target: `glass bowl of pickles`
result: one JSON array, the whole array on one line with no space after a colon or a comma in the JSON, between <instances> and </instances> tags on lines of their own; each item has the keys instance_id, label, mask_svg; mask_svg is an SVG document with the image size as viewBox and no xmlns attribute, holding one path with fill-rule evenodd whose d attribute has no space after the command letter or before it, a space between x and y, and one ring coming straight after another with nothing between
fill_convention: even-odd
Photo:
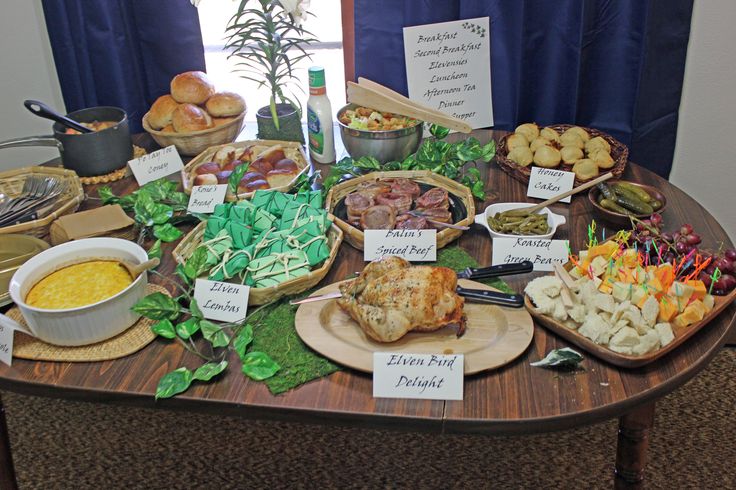
<instances>
[{"instance_id":1,"label":"glass bowl of pickles","mask_svg":"<svg viewBox=\"0 0 736 490\"><path fill-rule=\"evenodd\" d=\"M654 213L661 213L667 206L666 196L653 186L628 181L611 179L591 188L588 194L589 200L599 215L613 224L624 226L629 226L632 218L642 219L648 217Z\"/></svg>"},{"instance_id":2,"label":"glass bowl of pickles","mask_svg":"<svg viewBox=\"0 0 736 490\"><path fill-rule=\"evenodd\" d=\"M475 216L475 223L485 227L492 238L514 238L523 237L549 239L554 235L558 227L566 223L566 217L553 213L548 207L531 214L524 209L534 206L532 202L516 203L498 203L488 206L484 212Z\"/></svg>"}]
</instances>

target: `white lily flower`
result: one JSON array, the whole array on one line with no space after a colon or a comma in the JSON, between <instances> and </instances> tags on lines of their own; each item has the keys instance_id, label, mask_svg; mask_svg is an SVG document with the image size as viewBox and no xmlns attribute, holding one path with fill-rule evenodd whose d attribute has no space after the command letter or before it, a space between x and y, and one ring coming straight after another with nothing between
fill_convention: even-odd
<instances>
[{"instance_id":1,"label":"white lily flower","mask_svg":"<svg viewBox=\"0 0 736 490\"><path fill-rule=\"evenodd\" d=\"M306 20L306 15L310 0L278 0L281 5L287 14L291 15L292 18L296 27L301 27L302 23Z\"/></svg>"}]
</instances>

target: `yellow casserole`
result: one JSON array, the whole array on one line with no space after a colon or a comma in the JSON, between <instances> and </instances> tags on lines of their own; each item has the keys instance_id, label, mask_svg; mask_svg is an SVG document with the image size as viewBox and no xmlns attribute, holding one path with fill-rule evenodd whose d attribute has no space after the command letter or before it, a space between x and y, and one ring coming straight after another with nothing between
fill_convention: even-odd
<instances>
[{"instance_id":1,"label":"yellow casserole","mask_svg":"<svg viewBox=\"0 0 736 490\"><path fill-rule=\"evenodd\" d=\"M31 306L43 309L69 309L93 304L113 296L128 287L133 281L129 273L118 261L95 260L65 267L45 277L32 287L26 298L26 303Z\"/></svg>"}]
</instances>

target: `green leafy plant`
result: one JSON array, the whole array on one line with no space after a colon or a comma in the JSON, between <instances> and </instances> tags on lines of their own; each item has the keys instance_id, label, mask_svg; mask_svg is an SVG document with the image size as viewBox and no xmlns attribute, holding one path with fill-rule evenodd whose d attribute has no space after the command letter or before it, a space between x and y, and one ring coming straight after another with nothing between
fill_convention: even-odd
<instances>
[{"instance_id":1,"label":"green leafy plant","mask_svg":"<svg viewBox=\"0 0 736 490\"><path fill-rule=\"evenodd\" d=\"M454 143L444 142L444 138L450 133L448 129L435 125L430 125L430 131L434 138L425 140L417 151L400 162L394 161L382 164L372 157L362 157L358 159L344 158L334 165L323 183L323 187L326 191L346 176L355 176L374 171L405 170L429 170L457 181L470 188L474 197L480 200L484 200L486 196L484 185L476 162L480 160L488 164L495 155L496 145L494 139L482 146L475 137L470 137Z\"/></svg>"},{"instance_id":2,"label":"green leafy plant","mask_svg":"<svg viewBox=\"0 0 736 490\"><path fill-rule=\"evenodd\" d=\"M194 371L183 366L166 374L159 380L155 395L156 399L171 397L187 390L194 381L207 382L227 369L229 363L228 359L230 351L234 351L240 360L242 373L258 382L269 378L278 372L281 367L264 352L248 351L254 337L253 330L258 327L260 307L251 313L247 320L218 324L206 319L193 296L195 280L206 268L207 249L199 246L184 265L179 264L175 271L182 284L172 281L180 291L180 295L174 298L159 292L152 293L144 297L133 307L133 311L156 322L150 327L153 333L165 339L175 339L188 351L200 358L204 362ZM171 280L161 275L166 280Z\"/></svg>"},{"instance_id":3,"label":"green leafy plant","mask_svg":"<svg viewBox=\"0 0 736 490\"><path fill-rule=\"evenodd\" d=\"M289 104L301 114L301 106L293 92L288 96L283 92L287 82L295 79L293 70L296 64L311 56L305 51L305 46L316 41L313 34L301 27L301 20L307 13L302 10L301 1L257 0L253 1L241 0L237 11L228 23L225 49L230 52L228 58L237 58L235 71L241 73L240 77L256 82L261 86L267 86L271 93L269 107L276 129L280 129L276 106L277 102ZM250 6L255 3L255 7Z\"/></svg>"},{"instance_id":4,"label":"green leafy plant","mask_svg":"<svg viewBox=\"0 0 736 490\"><path fill-rule=\"evenodd\" d=\"M189 197L186 193L176 191L178 184L164 178L148 183L132 193L124 196L116 196L109 186L100 187L97 192L104 204L118 204L127 212L133 212L136 225L139 230L137 242L141 245L147 238L154 237L157 239L148 251L148 256L161 258L161 243L175 241L181 237L182 233L175 225L188 222L196 221L199 216L186 214Z\"/></svg>"}]
</instances>

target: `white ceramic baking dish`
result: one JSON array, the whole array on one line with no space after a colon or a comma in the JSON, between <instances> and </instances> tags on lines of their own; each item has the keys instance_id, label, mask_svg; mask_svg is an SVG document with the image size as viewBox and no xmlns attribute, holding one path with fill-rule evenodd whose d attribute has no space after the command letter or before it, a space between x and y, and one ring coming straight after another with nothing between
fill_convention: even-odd
<instances>
[{"instance_id":1,"label":"white ceramic baking dish","mask_svg":"<svg viewBox=\"0 0 736 490\"><path fill-rule=\"evenodd\" d=\"M518 238L523 235L517 235L498 233L491 229L488 223L488 217L494 216L497 213L504 212L509 210L533 206L533 203L496 203L488 206L482 213L475 216L475 223L484 226L488 231L492 238ZM542 235L533 235L534 238L549 239L553 237L558 227L566 223L566 217L553 213L547 207L537 213L547 215L547 221L550 231Z\"/></svg>"},{"instance_id":2,"label":"white ceramic baking dish","mask_svg":"<svg viewBox=\"0 0 736 490\"><path fill-rule=\"evenodd\" d=\"M44 342L65 346L73 346L91 344L110 338L122 332L135 323L140 317L130 309L145 295L148 275L144 272L125 289L112 297L90 305L68 309L41 309L27 305L24 300L33 285L49 274L71 264L97 259L122 259L137 264L145 262L148 258L146 251L134 242L113 238L90 238L65 243L47 250L35 256L22 265L11 278L9 289L10 296L19 308L32 334ZM10 320L6 316L3 323L7 325Z\"/></svg>"}]
</instances>

